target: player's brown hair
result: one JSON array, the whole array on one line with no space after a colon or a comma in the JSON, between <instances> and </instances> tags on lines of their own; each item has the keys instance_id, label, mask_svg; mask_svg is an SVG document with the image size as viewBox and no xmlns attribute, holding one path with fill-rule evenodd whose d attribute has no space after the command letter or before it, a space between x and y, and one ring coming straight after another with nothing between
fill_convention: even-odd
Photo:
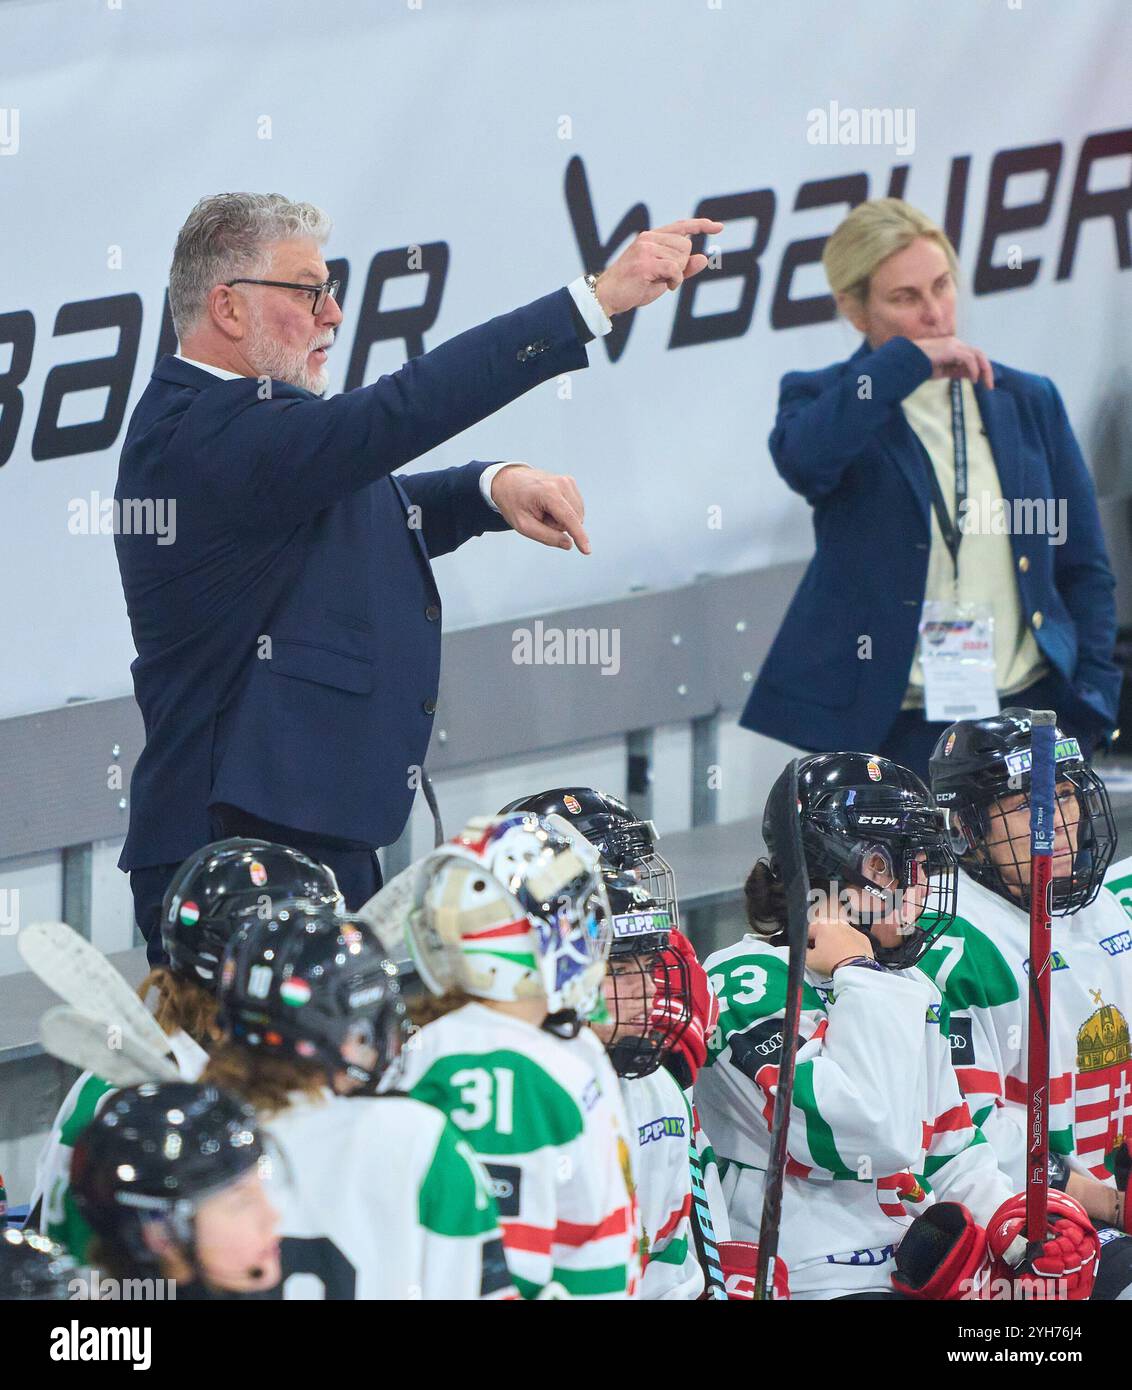
<instances>
[{"instance_id":1,"label":"player's brown hair","mask_svg":"<svg viewBox=\"0 0 1132 1390\"><path fill-rule=\"evenodd\" d=\"M759 859L752 868L745 882L744 893L748 925L755 934L765 938L772 937L785 929L787 922L787 910L784 884L778 873L766 859Z\"/></svg>"},{"instance_id":2,"label":"player's brown hair","mask_svg":"<svg viewBox=\"0 0 1132 1390\"><path fill-rule=\"evenodd\" d=\"M167 1035L181 1030L186 1033L205 1050L211 1050L221 1035L217 1020L217 1003L215 997L202 986L175 973L166 966L158 966L151 970L138 988L138 994L144 1003L153 988L159 993L153 1013L158 1024Z\"/></svg>"},{"instance_id":3,"label":"player's brown hair","mask_svg":"<svg viewBox=\"0 0 1132 1390\"><path fill-rule=\"evenodd\" d=\"M321 1066L288 1058L277 1057L245 1047L228 1039L222 1039L212 1048L208 1063L200 1079L237 1095L252 1105L260 1115L270 1115L287 1109L295 1092L314 1098L318 1098L329 1083Z\"/></svg>"},{"instance_id":4,"label":"player's brown hair","mask_svg":"<svg viewBox=\"0 0 1132 1390\"><path fill-rule=\"evenodd\" d=\"M472 996L459 987L451 987L438 997L427 993L406 999L406 1006L411 1022L415 1027L420 1028L470 1003L479 1002Z\"/></svg>"}]
</instances>

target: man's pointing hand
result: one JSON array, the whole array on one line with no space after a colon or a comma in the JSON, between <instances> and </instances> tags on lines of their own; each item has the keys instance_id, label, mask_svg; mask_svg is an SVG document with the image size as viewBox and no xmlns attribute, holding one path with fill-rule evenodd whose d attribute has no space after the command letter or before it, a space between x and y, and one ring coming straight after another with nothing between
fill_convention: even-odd
<instances>
[{"instance_id":1,"label":"man's pointing hand","mask_svg":"<svg viewBox=\"0 0 1132 1390\"><path fill-rule=\"evenodd\" d=\"M556 475L527 466L509 466L500 470L492 481L492 499L505 519L516 532L549 546L570 550L574 543L584 555L592 550L583 526L584 502L573 477Z\"/></svg>"},{"instance_id":2,"label":"man's pointing hand","mask_svg":"<svg viewBox=\"0 0 1132 1390\"><path fill-rule=\"evenodd\" d=\"M701 253L692 254L692 237L701 234L717 234L723 230L723 224L706 218L694 218L677 221L664 227L641 232L625 251L598 278L595 292L606 315L611 316L654 302L666 290L677 290L683 281L701 272L707 266L707 257Z\"/></svg>"}]
</instances>

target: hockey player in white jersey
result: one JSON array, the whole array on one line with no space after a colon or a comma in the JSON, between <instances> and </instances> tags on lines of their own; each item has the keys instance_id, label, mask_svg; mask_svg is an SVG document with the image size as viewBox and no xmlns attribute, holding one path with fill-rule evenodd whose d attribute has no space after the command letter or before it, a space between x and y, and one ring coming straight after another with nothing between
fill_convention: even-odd
<instances>
[{"instance_id":1,"label":"hockey player in white jersey","mask_svg":"<svg viewBox=\"0 0 1132 1390\"><path fill-rule=\"evenodd\" d=\"M596 1003L609 943L609 909L594 850L573 843L531 813L472 820L462 833L420 861L406 915L405 931L419 974L434 999L425 1002L424 1023L404 1051L397 1085L448 1114L488 1169L498 1201L508 1263L523 1297L624 1298L638 1291L640 1228L624 1105L603 1048L581 1019Z\"/></svg>"},{"instance_id":2,"label":"hockey player in white jersey","mask_svg":"<svg viewBox=\"0 0 1132 1390\"><path fill-rule=\"evenodd\" d=\"M1076 740L1057 732L1055 742L1056 797L1052 897L1049 1123L1052 1183L1081 1201L1101 1235L1102 1256L1093 1299L1132 1299L1132 1220L1126 1212L1127 1137L1132 1134L1132 1056L1128 1020L1132 1018L1132 962L1127 915L1103 881L1116 848L1116 832L1104 784L1083 758ZM1013 1185L1022 1186L1026 1154L1030 837L1030 710L1010 707L994 717L953 723L938 740L929 765L934 795L947 813L961 868L956 921L935 943L921 964L942 991L951 1013L952 1058L967 1101Z\"/></svg>"},{"instance_id":3,"label":"hockey player in white jersey","mask_svg":"<svg viewBox=\"0 0 1132 1390\"><path fill-rule=\"evenodd\" d=\"M605 876L612 910L612 939L608 972L603 985L603 1007L594 1015L590 1025L605 1046L618 1078L629 1122L641 1216L643 1273L640 1296L646 1299L697 1299L706 1286L694 1238L690 1154L693 1132L691 1107L662 1060L688 1022L686 968L681 982L678 956L669 948L670 918L637 884L625 882L623 874Z\"/></svg>"},{"instance_id":4,"label":"hockey player in white jersey","mask_svg":"<svg viewBox=\"0 0 1132 1390\"><path fill-rule=\"evenodd\" d=\"M169 1051L185 1081L196 1081L207 1061L207 1050L216 1036L216 985L223 949L241 914L250 909L261 912L294 898L332 905L342 902L333 871L293 849L258 839L233 837L207 845L184 861L168 886L162 906L161 934L167 964L153 968L137 990L168 1038ZM89 1233L69 1194L70 1160L75 1137L92 1120L113 1090L109 1082L87 1070L76 1080L61 1106L39 1160L31 1208L42 1232L65 1246L80 1261L85 1256Z\"/></svg>"},{"instance_id":5,"label":"hockey player in white jersey","mask_svg":"<svg viewBox=\"0 0 1132 1390\"><path fill-rule=\"evenodd\" d=\"M280 1213L284 1297L290 1299L373 1300L459 1300L516 1297L502 1251L498 1214L484 1173L467 1143L440 1111L402 1094L375 1095L376 1087L403 1045L406 1019L395 972L366 923L328 908L293 902L264 921L253 913L226 948L219 989L219 1019L226 1038L214 1048L204 1077L254 1104L272 1160L269 1192Z\"/></svg>"},{"instance_id":6,"label":"hockey player in white jersey","mask_svg":"<svg viewBox=\"0 0 1132 1390\"><path fill-rule=\"evenodd\" d=\"M713 1261L722 1287L719 1241L726 1239L726 1215L720 1194L713 1212L705 1189L693 1192L693 1166L700 1173L707 1158L707 1180L719 1189L708 1139L695 1126L690 1098L684 1096L704 1055L704 1024L714 1027L714 1000L691 946L675 929L678 911L673 870L658 852L655 828L613 795L584 786L551 789L510 803L501 814L524 811L542 815L571 838L578 837L597 850L612 913L610 960L603 986L603 1004L589 1022L604 1045L617 1074L629 1121L641 1214L643 1273L639 1296L646 1299L696 1299L705 1291L703 1262ZM693 978L703 985L703 1009L695 1009Z\"/></svg>"},{"instance_id":7,"label":"hockey player in white jersey","mask_svg":"<svg viewBox=\"0 0 1132 1390\"><path fill-rule=\"evenodd\" d=\"M97 1296L104 1296L106 1281L169 1280L175 1287L166 1294L151 1286L149 1296L182 1300L262 1296L280 1283L278 1215L267 1196L262 1180L265 1166L260 1134L251 1108L211 1086L177 1082L116 1090L76 1140L72 1178L75 1201L94 1234L91 1256L100 1276Z\"/></svg>"},{"instance_id":8,"label":"hockey player in white jersey","mask_svg":"<svg viewBox=\"0 0 1132 1390\"><path fill-rule=\"evenodd\" d=\"M812 891L806 967L792 1097L778 1249L789 1267L793 1298L900 1297L943 1299L1010 1295L1027 1279L1042 1296L1086 1297L1096 1265L1096 1239L1079 1205L1058 1192L1050 1194L1050 1235L1032 1272L1019 1269L1024 1205L999 1171L993 1151L974 1127L950 1062L946 1014L939 993L913 965L953 920L956 873L941 814L917 776L881 757L845 753L808 756L798 763L798 814ZM785 903L772 827L776 817L763 819L769 859L756 864L746 884L751 934L706 962L720 1002L720 1025L696 1088L696 1100L722 1161L733 1236L755 1240L759 1229L786 998ZM786 772L771 790L768 808L788 793Z\"/></svg>"}]
</instances>

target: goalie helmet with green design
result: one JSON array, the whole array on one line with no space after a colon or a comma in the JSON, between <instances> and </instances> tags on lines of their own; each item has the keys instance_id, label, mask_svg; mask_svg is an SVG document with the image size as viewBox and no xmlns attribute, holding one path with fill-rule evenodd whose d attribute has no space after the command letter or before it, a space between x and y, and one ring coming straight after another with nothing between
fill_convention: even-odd
<instances>
[{"instance_id":1,"label":"goalie helmet with green design","mask_svg":"<svg viewBox=\"0 0 1132 1390\"><path fill-rule=\"evenodd\" d=\"M1013 706L985 719L960 721L948 727L937 742L929 764L934 798L948 813L953 846L965 871L994 893L1028 911L1030 875L1030 826L1029 821L1031 710ZM1055 836L1052 869L1052 914L1070 915L1096 899L1116 847L1116 830L1105 785L1087 764L1076 739L1055 730Z\"/></svg>"},{"instance_id":2,"label":"goalie helmet with green design","mask_svg":"<svg viewBox=\"0 0 1132 1390\"><path fill-rule=\"evenodd\" d=\"M611 915L596 852L582 842L573 842L536 814L522 813L472 820L459 835L430 853L417 868L406 920L406 937L423 984L436 996L456 988L473 997L499 1002L545 999L547 1015L543 1027L574 1034L596 1002L609 949Z\"/></svg>"}]
</instances>

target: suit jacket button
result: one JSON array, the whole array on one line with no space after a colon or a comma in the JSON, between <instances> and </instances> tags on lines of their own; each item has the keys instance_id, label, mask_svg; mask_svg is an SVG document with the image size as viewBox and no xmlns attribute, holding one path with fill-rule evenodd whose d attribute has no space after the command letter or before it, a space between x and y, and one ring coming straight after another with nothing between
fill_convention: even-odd
<instances>
[{"instance_id":1,"label":"suit jacket button","mask_svg":"<svg viewBox=\"0 0 1132 1390\"><path fill-rule=\"evenodd\" d=\"M432 698L429 698L423 701L422 708L427 715L434 715L436 708L436 700Z\"/></svg>"},{"instance_id":2,"label":"suit jacket button","mask_svg":"<svg viewBox=\"0 0 1132 1390\"><path fill-rule=\"evenodd\" d=\"M436 622L440 617L441 611L438 605L429 604L424 611L426 619L430 622Z\"/></svg>"},{"instance_id":3,"label":"suit jacket button","mask_svg":"<svg viewBox=\"0 0 1132 1390\"><path fill-rule=\"evenodd\" d=\"M1023 555L1018 559L1018 568L1021 573L1027 573L1030 567L1030 562L1027 556Z\"/></svg>"},{"instance_id":4,"label":"suit jacket button","mask_svg":"<svg viewBox=\"0 0 1132 1390\"><path fill-rule=\"evenodd\" d=\"M1040 611L1036 611L1032 616L1032 624L1035 630L1040 629L1043 623L1043 615Z\"/></svg>"}]
</instances>

